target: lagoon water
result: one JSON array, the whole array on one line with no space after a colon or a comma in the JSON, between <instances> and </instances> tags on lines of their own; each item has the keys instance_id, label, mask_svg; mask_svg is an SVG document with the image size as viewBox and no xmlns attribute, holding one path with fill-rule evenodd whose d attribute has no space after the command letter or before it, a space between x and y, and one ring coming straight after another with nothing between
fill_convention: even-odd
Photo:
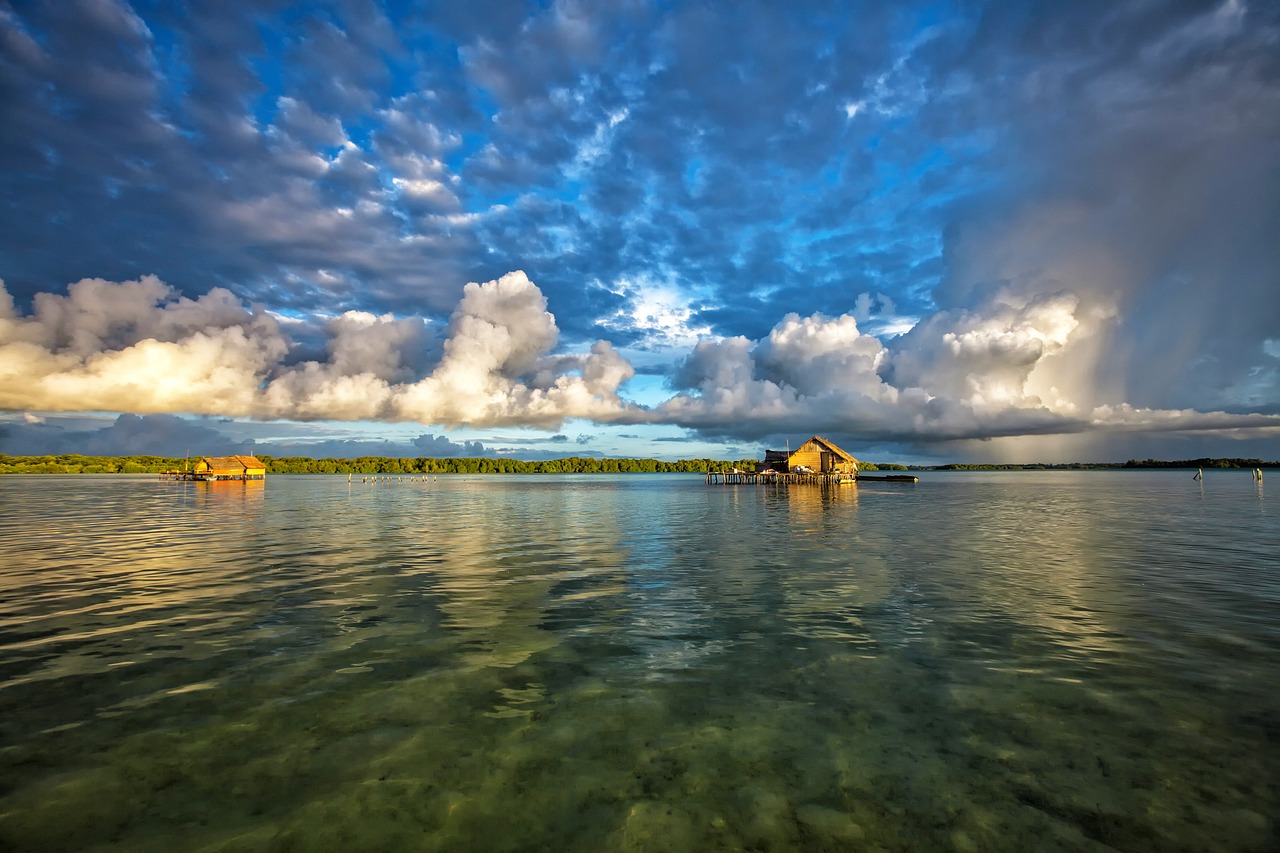
<instances>
[{"instance_id":1,"label":"lagoon water","mask_svg":"<svg viewBox=\"0 0 1280 853\"><path fill-rule=\"evenodd\" d=\"M431 482L350 483L345 476L273 476L264 484L183 484L132 476L0 477L0 850L1161 850L1277 850L1280 838L1280 487L1269 493L1246 472L1161 472L925 473L920 483L824 487L706 486L700 476L442 476Z\"/></svg>"}]
</instances>

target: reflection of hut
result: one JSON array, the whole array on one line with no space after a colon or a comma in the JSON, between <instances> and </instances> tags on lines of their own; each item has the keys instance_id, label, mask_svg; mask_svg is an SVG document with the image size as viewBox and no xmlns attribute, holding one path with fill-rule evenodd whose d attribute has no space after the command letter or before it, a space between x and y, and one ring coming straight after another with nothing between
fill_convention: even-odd
<instances>
[{"instance_id":1,"label":"reflection of hut","mask_svg":"<svg viewBox=\"0 0 1280 853\"><path fill-rule=\"evenodd\" d=\"M803 444L793 452L767 450L761 468L786 473L794 473L800 470L816 473L836 473L854 474L858 471L857 460L851 455L829 440L819 436L814 436Z\"/></svg>"},{"instance_id":2,"label":"reflection of hut","mask_svg":"<svg viewBox=\"0 0 1280 853\"><path fill-rule=\"evenodd\" d=\"M253 456L238 455L222 457L203 457L195 464L193 472L195 479L206 480L265 480L265 464Z\"/></svg>"}]
</instances>

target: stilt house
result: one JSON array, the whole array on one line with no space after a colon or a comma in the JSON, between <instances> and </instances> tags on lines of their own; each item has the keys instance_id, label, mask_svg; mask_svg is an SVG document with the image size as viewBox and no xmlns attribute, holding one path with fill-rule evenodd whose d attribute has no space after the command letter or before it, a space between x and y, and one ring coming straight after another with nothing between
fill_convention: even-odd
<instances>
[{"instance_id":1,"label":"stilt house","mask_svg":"<svg viewBox=\"0 0 1280 853\"><path fill-rule=\"evenodd\" d=\"M254 456L237 455L222 457L202 457L194 466L194 474L197 479L212 480L265 480L266 466Z\"/></svg>"},{"instance_id":2,"label":"stilt house","mask_svg":"<svg viewBox=\"0 0 1280 853\"><path fill-rule=\"evenodd\" d=\"M767 450L760 469L791 473L801 468L817 473L839 473L853 474L857 472L857 460L851 455L829 440L815 435L792 452Z\"/></svg>"}]
</instances>

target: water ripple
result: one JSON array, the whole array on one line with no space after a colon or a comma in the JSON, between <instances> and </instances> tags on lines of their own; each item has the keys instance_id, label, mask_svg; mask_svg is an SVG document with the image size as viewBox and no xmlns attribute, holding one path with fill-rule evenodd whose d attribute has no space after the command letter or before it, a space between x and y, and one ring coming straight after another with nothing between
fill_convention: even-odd
<instances>
[{"instance_id":1,"label":"water ripple","mask_svg":"<svg viewBox=\"0 0 1280 853\"><path fill-rule=\"evenodd\" d=\"M1280 646L1280 537L1261 491L1222 475L1201 493L1172 474L931 475L911 489L880 484L840 488L709 487L688 477L451 477L428 483L347 484L342 477L278 477L252 487L162 483L143 477L0 478L0 846L15 849L134 847L270 848L338 843L371 848L516 844L545 849L631 849L658 838L692 838L703 848L988 848L1249 849L1265 847L1279 824L1271 792L1280 724L1274 665Z\"/></svg>"}]
</instances>

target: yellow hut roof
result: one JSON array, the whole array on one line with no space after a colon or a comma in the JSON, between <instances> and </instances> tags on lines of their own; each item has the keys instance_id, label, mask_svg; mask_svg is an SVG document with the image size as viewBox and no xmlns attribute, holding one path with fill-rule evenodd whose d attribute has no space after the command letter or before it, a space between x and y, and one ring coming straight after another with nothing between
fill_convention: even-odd
<instances>
[{"instance_id":1,"label":"yellow hut roof","mask_svg":"<svg viewBox=\"0 0 1280 853\"><path fill-rule=\"evenodd\" d=\"M826 438L819 436L814 436L801 445L802 448L809 443L817 443L825 447L828 451L833 453L843 460L847 460L857 462L856 458ZM796 452L800 452L799 447Z\"/></svg>"},{"instance_id":2,"label":"yellow hut roof","mask_svg":"<svg viewBox=\"0 0 1280 853\"><path fill-rule=\"evenodd\" d=\"M202 457L201 461L212 471L219 471L261 469L265 469L265 464L252 455L237 455L233 456L213 457Z\"/></svg>"}]
</instances>

